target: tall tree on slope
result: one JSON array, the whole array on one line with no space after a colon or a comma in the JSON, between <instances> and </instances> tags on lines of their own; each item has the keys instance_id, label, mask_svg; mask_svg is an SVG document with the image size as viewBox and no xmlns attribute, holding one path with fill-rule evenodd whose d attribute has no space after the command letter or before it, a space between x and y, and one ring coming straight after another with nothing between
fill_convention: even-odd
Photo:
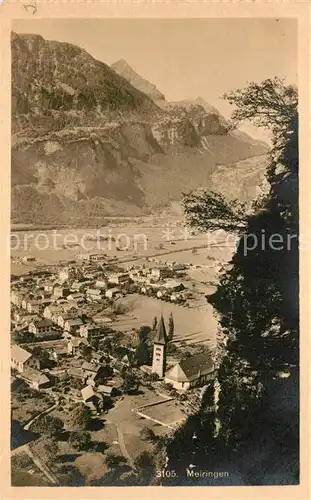
<instances>
[{"instance_id":1,"label":"tall tree on slope","mask_svg":"<svg viewBox=\"0 0 311 500\"><path fill-rule=\"evenodd\" d=\"M251 83L246 88L229 93L226 97L236 108L232 116L232 126L236 126L245 119L250 120L258 126L269 129L272 135L272 141L267 178L271 186L269 194L256 201L253 213L240 219L241 213L234 205L231 212L212 212L207 204L202 211L202 201L192 193L190 206L183 202L190 225L203 229L209 225L210 218L221 227L226 218L237 221L236 227L240 234L240 241L230 269L222 275L217 290L208 300L220 314L220 323L226 349L218 373L219 395L213 418L207 410L213 399L210 394L208 404L204 401L198 414L187 422L183 430L183 447L177 446L180 438L177 434L168 447L169 462L168 468L176 468L181 475L187 461L186 452L194 449L192 436L200 431L202 424L209 439L209 445L197 443L192 460L197 469L218 465L223 470L231 470L231 484L294 484L298 481L299 427L298 366L299 329L298 206L298 106L297 90L291 86L286 86L278 77L258 83ZM173 458L176 448L180 451L177 458ZM216 432L211 432L217 421ZM249 243L250 236L252 240L251 251ZM229 484L225 478L223 484Z\"/></svg>"}]
</instances>

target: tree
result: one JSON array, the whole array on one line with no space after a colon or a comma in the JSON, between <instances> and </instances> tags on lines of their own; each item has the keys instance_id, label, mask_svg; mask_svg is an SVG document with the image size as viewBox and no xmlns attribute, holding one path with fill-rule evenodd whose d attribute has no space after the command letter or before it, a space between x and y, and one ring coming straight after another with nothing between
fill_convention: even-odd
<instances>
[{"instance_id":1,"label":"tree","mask_svg":"<svg viewBox=\"0 0 311 500\"><path fill-rule=\"evenodd\" d=\"M91 339L90 344L91 348L95 351L97 352L99 347L99 343L100 339L97 337L95 337Z\"/></svg>"},{"instance_id":2,"label":"tree","mask_svg":"<svg viewBox=\"0 0 311 500\"><path fill-rule=\"evenodd\" d=\"M60 450L59 449L59 445L57 441L57 437L53 435L53 437L46 438L42 444L43 446L43 454L46 458L46 462L51 469L53 470L55 467L56 458Z\"/></svg>"},{"instance_id":3,"label":"tree","mask_svg":"<svg viewBox=\"0 0 311 500\"><path fill-rule=\"evenodd\" d=\"M160 378L158 374L154 372L153 374L152 372L149 376L150 381L155 381L155 382L159 380Z\"/></svg>"},{"instance_id":4,"label":"tree","mask_svg":"<svg viewBox=\"0 0 311 500\"><path fill-rule=\"evenodd\" d=\"M156 329L158 321L157 316L155 316L153 320L152 329L154 332Z\"/></svg>"},{"instance_id":5,"label":"tree","mask_svg":"<svg viewBox=\"0 0 311 500\"><path fill-rule=\"evenodd\" d=\"M245 204L235 200L229 201L222 195L213 191L207 191L200 189L201 190L191 191L183 194L182 206L185 214L187 224L190 228L205 232L219 230L219 229L241 233L246 226L245 215L246 209Z\"/></svg>"},{"instance_id":6,"label":"tree","mask_svg":"<svg viewBox=\"0 0 311 500\"><path fill-rule=\"evenodd\" d=\"M73 405L71 412L69 414L68 427L73 430L82 431L88 429L91 421L91 411L88 407L81 403Z\"/></svg>"},{"instance_id":7,"label":"tree","mask_svg":"<svg viewBox=\"0 0 311 500\"><path fill-rule=\"evenodd\" d=\"M59 469L58 473L60 480L61 485L66 486L75 486L73 487L81 486L85 486L85 478L80 472L78 468L72 465L64 465Z\"/></svg>"},{"instance_id":8,"label":"tree","mask_svg":"<svg viewBox=\"0 0 311 500\"><path fill-rule=\"evenodd\" d=\"M92 348L90 346L84 345L82 348L82 356L86 359L84 360L90 361L92 356Z\"/></svg>"},{"instance_id":9,"label":"tree","mask_svg":"<svg viewBox=\"0 0 311 500\"><path fill-rule=\"evenodd\" d=\"M45 415L35 420L31 426L31 431L41 434L46 434L52 436L58 436L62 432L63 428L63 422L60 418L47 415Z\"/></svg>"},{"instance_id":10,"label":"tree","mask_svg":"<svg viewBox=\"0 0 311 500\"><path fill-rule=\"evenodd\" d=\"M150 333L152 329L151 330L150 326L144 325L139 329L138 333L138 337L140 342L142 341L146 342Z\"/></svg>"},{"instance_id":11,"label":"tree","mask_svg":"<svg viewBox=\"0 0 311 500\"><path fill-rule=\"evenodd\" d=\"M224 98L236 107L231 116L231 128L235 128L246 120L251 121L255 126L263 128L271 132L274 146L281 144L285 145L293 129L297 131L298 117L298 95L297 88L291 85L284 85L284 80L276 77L274 78L265 80L260 83L253 82L244 88L240 89L234 90L224 95Z\"/></svg>"},{"instance_id":12,"label":"tree","mask_svg":"<svg viewBox=\"0 0 311 500\"><path fill-rule=\"evenodd\" d=\"M135 459L134 463L134 467L136 471L137 475L138 485L147 485L154 480L155 476L155 465L153 457L147 452L143 452Z\"/></svg>"},{"instance_id":13,"label":"tree","mask_svg":"<svg viewBox=\"0 0 311 500\"><path fill-rule=\"evenodd\" d=\"M168 338L170 342L173 340L174 332L174 322L172 312L171 312L169 316L168 334Z\"/></svg>"},{"instance_id":14,"label":"tree","mask_svg":"<svg viewBox=\"0 0 311 500\"><path fill-rule=\"evenodd\" d=\"M87 450L89 449L92 441L91 434L90 432L80 431L74 431L70 433L69 437L69 441L75 449L79 450L77 451Z\"/></svg>"},{"instance_id":15,"label":"tree","mask_svg":"<svg viewBox=\"0 0 311 500\"><path fill-rule=\"evenodd\" d=\"M129 394L137 391L139 386L139 383L137 378L133 372L129 372L127 371L123 376L123 380L121 388L126 394Z\"/></svg>"},{"instance_id":16,"label":"tree","mask_svg":"<svg viewBox=\"0 0 311 500\"><path fill-rule=\"evenodd\" d=\"M141 431L140 435L142 439L148 441L152 443L156 440L156 436L152 429L148 428L149 427L144 427Z\"/></svg>"},{"instance_id":17,"label":"tree","mask_svg":"<svg viewBox=\"0 0 311 500\"><path fill-rule=\"evenodd\" d=\"M111 398L112 397L107 396L103 396L102 400L101 407L104 412L106 412L113 407L113 402Z\"/></svg>"},{"instance_id":18,"label":"tree","mask_svg":"<svg viewBox=\"0 0 311 500\"><path fill-rule=\"evenodd\" d=\"M135 353L135 358L137 362L138 366L140 366L148 364L150 360L150 351L146 342L145 341L141 341L137 347Z\"/></svg>"},{"instance_id":19,"label":"tree","mask_svg":"<svg viewBox=\"0 0 311 500\"><path fill-rule=\"evenodd\" d=\"M252 213L244 214L240 222L222 207L217 222L205 199L193 197L193 204L199 208L192 219L193 227L201 231L210 226L210 217L215 221L214 228L224 228L228 217L228 228L234 221L241 237L229 269L223 271L216 292L207 299L218 312L223 337L217 380L210 385L201 403L201 408L188 418L184 426L177 431L168 446L169 467L181 473L189 464L189 456L198 469L211 467L216 460L220 468L233 461L246 464L238 470L248 484L265 484L265 471L257 472L255 464L247 463L247 457L254 455L260 448L267 472L273 467L280 484L296 484L299 470L299 443L298 439L299 419L298 375L299 351L299 257L297 237L290 248L285 245L277 251L268 243L272 235L279 234L285 243L288 236L298 235L298 127L297 90L276 78L250 84L244 89L229 93L226 98L237 107L232 116L232 127L246 119L271 131L272 141L267 174L271 189L270 193L256 202ZM267 245L257 244L251 251L245 252L245 238L253 234L259 242L264 233ZM280 393L286 394L286 410ZM291 472L283 467L284 460L289 465ZM288 374L287 378L278 377L281 372Z\"/></svg>"},{"instance_id":20,"label":"tree","mask_svg":"<svg viewBox=\"0 0 311 500\"><path fill-rule=\"evenodd\" d=\"M107 454L105 461L107 466L112 470L116 470L122 466L123 466L126 464L127 460L122 456L121 455Z\"/></svg>"},{"instance_id":21,"label":"tree","mask_svg":"<svg viewBox=\"0 0 311 500\"><path fill-rule=\"evenodd\" d=\"M49 352L45 349L42 348L38 346L35 346L33 350L33 355L37 357L38 359L42 361L46 361L49 360Z\"/></svg>"}]
</instances>

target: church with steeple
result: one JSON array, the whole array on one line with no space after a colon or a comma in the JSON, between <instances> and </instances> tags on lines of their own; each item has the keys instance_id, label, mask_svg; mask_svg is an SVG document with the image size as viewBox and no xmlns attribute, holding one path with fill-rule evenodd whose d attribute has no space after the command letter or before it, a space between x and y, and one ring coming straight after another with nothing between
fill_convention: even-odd
<instances>
[{"instance_id":1,"label":"church with steeple","mask_svg":"<svg viewBox=\"0 0 311 500\"><path fill-rule=\"evenodd\" d=\"M162 314L160 320L158 323L156 333L153 342L153 348L152 369L152 373L156 373L160 378L164 378L166 367L166 354L168 339L165 326L163 315Z\"/></svg>"},{"instance_id":2,"label":"church with steeple","mask_svg":"<svg viewBox=\"0 0 311 500\"><path fill-rule=\"evenodd\" d=\"M181 360L166 371L166 358L169 339L167 335L164 319L162 313L160 320L157 325L155 335L153 342L152 373L156 373L160 378L164 379L164 383L172 385L177 390L183 391L206 384L215 377L216 372L214 363L210 351L201 352Z\"/></svg>"}]
</instances>

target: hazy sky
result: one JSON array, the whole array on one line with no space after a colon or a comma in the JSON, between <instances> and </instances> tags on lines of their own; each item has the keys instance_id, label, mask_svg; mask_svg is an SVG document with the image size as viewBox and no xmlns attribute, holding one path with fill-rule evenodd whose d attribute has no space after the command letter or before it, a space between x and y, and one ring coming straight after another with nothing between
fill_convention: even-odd
<instances>
[{"instance_id":1,"label":"hazy sky","mask_svg":"<svg viewBox=\"0 0 311 500\"><path fill-rule=\"evenodd\" d=\"M163 92L167 100L178 100L201 97L214 106L226 117L230 116L231 106L220 98L224 92L243 86L249 81L259 81L272 76L285 77L288 83L297 84L297 28L296 21L292 19L252 19L161 19L157 20L133 19L124 19L18 20L13 22L12 29L19 33L37 33L47 39L70 42L84 48L95 58L109 64L124 58L139 74L153 83ZM246 126L245 131L256 133L254 129Z\"/></svg>"}]
</instances>

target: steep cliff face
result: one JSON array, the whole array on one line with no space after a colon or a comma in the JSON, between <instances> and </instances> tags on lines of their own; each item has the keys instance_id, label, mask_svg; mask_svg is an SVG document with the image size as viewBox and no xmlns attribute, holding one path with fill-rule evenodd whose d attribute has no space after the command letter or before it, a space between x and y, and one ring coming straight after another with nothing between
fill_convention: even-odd
<instances>
[{"instance_id":1,"label":"steep cliff face","mask_svg":"<svg viewBox=\"0 0 311 500\"><path fill-rule=\"evenodd\" d=\"M212 190L220 193L230 200L237 199L241 201L246 202L256 199L260 195L269 193L270 185L265 176L266 171L268 164L268 159L266 155L254 157L243 160L231 165L220 165L216 168L211 177L211 186Z\"/></svg>"},{"instance_id":2,"label":"steep cliff face","mask_svg":"<svg viewBox=\"0 0 311 500\"><path fill-rule=\"evenodd\" d=\"M15 222L44 221L59 223L78 221L86 223L108 215L136 215L150 212L180 198L186 187L209 186L211 174L219 163L223 165L266 152L264 145L227 133L225 120L203 100L179 103L157 105L150 95L159 103L163 94L144 83L148 96L104 63L97 61L83 50L70 44L46 41L41 36L12 34L12 217Z\"/></svg>"}]
</instances>

